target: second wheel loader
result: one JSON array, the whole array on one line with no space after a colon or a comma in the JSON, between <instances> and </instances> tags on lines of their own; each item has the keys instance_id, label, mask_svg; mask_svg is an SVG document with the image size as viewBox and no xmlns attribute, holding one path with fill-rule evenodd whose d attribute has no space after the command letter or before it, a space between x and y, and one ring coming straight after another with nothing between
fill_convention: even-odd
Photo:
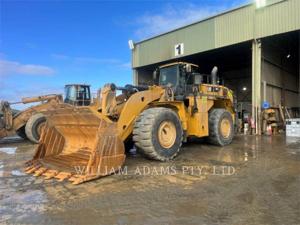
<instances>
[{"instance_id":1,"label":"second wheel loader","mask_svg":"<svg viewBox=\"0 0 300 225\"><path fill-rule=\"evenodd\" d=\"M211 143L223 146L231 143L234 133L234 118L233 95L232 91L225 87L217 84L217 68L215 67L210 76L200 75L198 66L183 62L178 62L159 67L155 72L153 78L154 86L137 86L127 85L123 87L118 87L113 84L108 84L103 87L98 101L87 107L76 107L51 111L47 112L47 121L33 159L27 163L26 172L38 176L43 175L46 179L55 178L62 180L67 179L75 184L80 183L113 173L121 168L125 160L125 150L124 143L133 140L137 150L150 159L165 161L173 159L180 150L182 143L192 136L201 137L207 137ZM117 90L122 91L120 95L116 96Z\"/></svg>"},{"instance_id":2,"label":"second wheel loader","mask_svg":"<svg viewBox=\"0 0 300 225\"><path fill-rule=\"evenodd\" d=\"M10 103L6 101L2 101L0 104L0 112L2 112L0 115L0 139L9 136L16 134L21 137L25 139L29 139L32 143L38 143L42 129L44 126L46 120L45 113L50 110L54 110L58 108L64 108L74 106L87 106L91 103L90 86L82 84L69 84L65 86L65 96L64 101L62 95L53 94L41 96L33 97L22 98L21 102ZM22 104L36 103L39 102L41 103L16 113L11 109L11 105L23 103Z\"/></svg>"}]
</instances>

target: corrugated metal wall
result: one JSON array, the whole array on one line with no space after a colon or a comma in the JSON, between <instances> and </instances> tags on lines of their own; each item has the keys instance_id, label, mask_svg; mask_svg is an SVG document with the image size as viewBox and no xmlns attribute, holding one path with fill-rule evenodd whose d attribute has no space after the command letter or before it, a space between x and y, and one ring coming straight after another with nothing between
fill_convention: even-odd
<instances>
[{"instance_id":1,"label":"corrugated metal wall","mask_svg":"<svg viewBox=\"0 0 300 225\"><path fill-rule=\"evenodd\" d=\"M300 0L269 0L271 4L258 9L253 4L234 10L195 24L187 26L177 30L137 43L133 51L132 62L134 68L161 62L176 58L174 48L175 44L184 43L184 56L238 43L253 39L291 31L300 29Z\"/></svg>"},{"instance_id":2,"label":"corrugated metal wall","mask_svg":"<svg viewBox=\"0 0 300 225\"><path fill-rule=\"evenodd\" d=\"M231 45L237 43L243 42L249 40L253 38L253 22L254 18L253 15L254 5L249 6L235 11L215 18L215 48Z\"/></svg>"},{"instance_id":3,"label":"corrugated metal wall","mask_svg":"<svg viewBox=\"0 0 300 225\"><path fill-rule=\"evenodd\" d=\"M300 0L285 0L287 1L282 1L278 3L255 11L256 25L255 33L258 38L272 35L291 31L300 29Z\"/></svg>"},{"instance_id":4,"label":"corrugated metal wall","mask_svg":"<svg viewBox=\"0 0 300 225\"><path fill-rule=\"evenodd\" d=\"M214 26L214 20L208 20L201 23L192 25L168 34L154 38L137 45L136 46L133 52L133 61L134 67L151 64L163 61L168 60L175 57L174 54L175 50L174 49L175 45L179 43L184 43L184 49L185 55L189 55L194 53L206 51L214 48L214 33L215 35Z\"/></svg>"}]
</instances>

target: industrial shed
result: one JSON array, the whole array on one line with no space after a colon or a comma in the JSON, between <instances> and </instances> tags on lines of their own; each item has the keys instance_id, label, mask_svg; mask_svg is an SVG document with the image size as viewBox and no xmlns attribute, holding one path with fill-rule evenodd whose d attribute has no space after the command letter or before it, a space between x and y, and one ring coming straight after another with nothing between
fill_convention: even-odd
<instances>
[{"instance_id":1,"label":"industrial shed","mask_svg":"<svg viewBox=\"0 0 300 225\"><path fill-rule=\"evenodd\" d=\"M147 84L151 81L153 71L158 65L175 61L186 61L199 65L202 73L209 73L214 65L219 67L219 76L224 80L224 84L234 91L237 99L237 107L239 112L249 112L255 120L255 134L261 134L261 114L263 102L267 102L274 107L281 105L288 109L292 117L299 117L300 97L300 64L299 59L300 47L299 43L300 39L300 0L265 0L260 6L254 3L243 6L160 35L135 43L132 52L133 79L135 84Z\"/></svg>"}]
</instances>

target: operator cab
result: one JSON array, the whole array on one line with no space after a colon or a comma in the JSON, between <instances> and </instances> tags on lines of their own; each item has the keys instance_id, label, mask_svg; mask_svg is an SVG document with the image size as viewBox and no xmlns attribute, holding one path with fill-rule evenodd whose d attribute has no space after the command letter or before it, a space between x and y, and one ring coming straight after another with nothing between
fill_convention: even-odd
<instances>
[{"instance_id":1,"label":"operator cab","mask_svg":"<svg viewBox=\"0 0 300 225\"><path fill-rule=\"evenodd\" d=\"M67 84L69 85L65 85L65 97L64 102L72 105L79 106L88 106L91 104L91 100L90 85L76 84Z\"/></svg>"},{"instance_id":2,"label":"operator cab","mask_svg":"<svg viewBox=\"0 0 300 225\"><path fill-rule=\"evenodd\" d=\"M197 75L200 75L198 66L194 64L181 62L177 62L175 63L168 64L166 65L160 66L156 72L156 73L159 72L159 85L162 86L173 86L189 84L193 84L195 81L194 77Z\"/></svg>"},{"instance_id":3,"label":"operator cab","mask_svg":"<svg viewBox=\"0 0 300 225\"><path fill-rule=\"evenodd\" d=\"M183 96L192 93L193 86L198 85L200 85L203 81L203 77L204 76L199 73L199 68L197 65L189 63L181 62L177 62L175 63L167 64L159 67L154 73L154 80L156 80L159 86L163 86L172 88L175 96Z\"/></svg>"}]
</instances>

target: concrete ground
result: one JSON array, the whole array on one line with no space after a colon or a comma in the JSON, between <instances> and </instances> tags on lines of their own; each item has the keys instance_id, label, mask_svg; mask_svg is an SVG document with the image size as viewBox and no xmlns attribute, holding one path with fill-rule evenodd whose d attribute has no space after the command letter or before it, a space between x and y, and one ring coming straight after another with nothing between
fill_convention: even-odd
<instances>
[{"instance_id":1,"label":"concrete ground","mask_svg":"<svg viewBox=\"0 0 300 225\"><path fill-rule=\"evenodd\" d=\"M205 144L198 141L184 145L180 154L174 161L163 163L148 160L136 154L128 155L123 175L118 174L75 186L68 182L58 182L54 180L45 181L41 178L35 178L22 172L24 162L32 157L35 146L25 141L12 139L2 141L0 145L0 224L7 224L177 224L273 224L300 224L300 139L287 139L283 136L266 137L244 136L237 136L232 145L223 148Z\"/></svg>"}]
</instances>

